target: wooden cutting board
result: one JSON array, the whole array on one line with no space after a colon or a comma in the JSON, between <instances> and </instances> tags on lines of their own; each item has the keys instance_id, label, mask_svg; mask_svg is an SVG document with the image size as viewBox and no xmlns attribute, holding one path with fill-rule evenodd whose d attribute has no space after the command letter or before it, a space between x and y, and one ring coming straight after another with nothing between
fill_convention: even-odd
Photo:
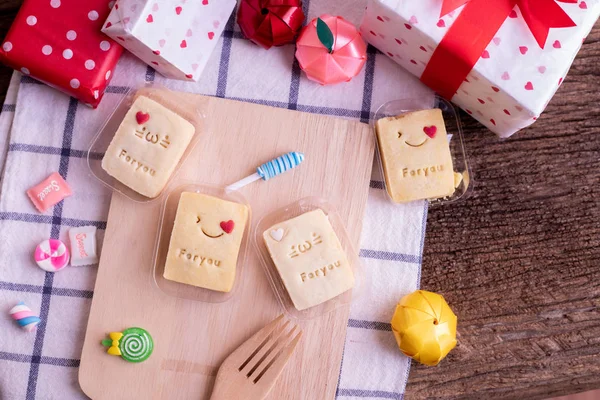
<instances>
[{"instance_id":1,"label":"wooden cutting board","mask_svg":"<svg viewBox=\"0 0 600 400\"><path fill-rule=\"evenodd\" d=\"M79 382L85 393L93 399L209 399L217 368L224 358L252 334L282 312L267 279L254 246L254 226L262 216L307 196L321 196L329 199L345 222L350 238L358 250L374 154L374 138L369 125L324 116L216 98L181 93L177 95L202 107L207 117L205 129L198 144L174 179L172 186L189 181L223 186L255 172L256 166L288 151L303 151L307 157L301 167L267 182L259 181L242 190L252 208L252 225L249 230L249 254L239 291L226 303L214 304L176 298L165 294L156 287L153 280L153 260L162 199L148 203L137 203L119 194L113 195L79 371ZM268 399L279 400L334 399L343 351L349 309L346 305L327 315L302 323L304 334L300 344ZM100 342L108 333L135 326L146 328L154 338L155 348L151 357L143 363L133 364L107 354Z\"/></svg>"}]
</instances>

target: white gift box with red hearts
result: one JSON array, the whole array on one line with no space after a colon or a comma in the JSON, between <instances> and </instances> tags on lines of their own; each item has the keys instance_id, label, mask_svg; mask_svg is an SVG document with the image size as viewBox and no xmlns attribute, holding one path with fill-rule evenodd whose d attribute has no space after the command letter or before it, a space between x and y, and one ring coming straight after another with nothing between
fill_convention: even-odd
<instances>
[{"instance_id":1,"label":"white gift box with red hearts","mask_svg":"<svg viewBox=\"0 0 600 400\"><path fill-rule=\"evenodd\" d=\"M524 20L520 9L516 7L502 25L452 99L453 102L501 137L508 137L519 130L532 124L540 115L562 82L583 42L600 15L600 0L580 0L575 3L557 3L577 26L551 29L544 49L539 46ZM420 79L436 49L452 25L460 16L463 6L440 18L442 0L370 0L361 25L361 33L366 40Z\"/></svg>"},{"instance_id":2,"label":"white gift box with red hearts","mask_svg":"<svg viewBox=\"0 0 600 400\"><path fill-rule=\"evenodd\" d=\"M236 4L234 0L119 0L113 8L101 30L143 61L168 78L197 81L201 74Z\"/></svg>"}]
</instances>

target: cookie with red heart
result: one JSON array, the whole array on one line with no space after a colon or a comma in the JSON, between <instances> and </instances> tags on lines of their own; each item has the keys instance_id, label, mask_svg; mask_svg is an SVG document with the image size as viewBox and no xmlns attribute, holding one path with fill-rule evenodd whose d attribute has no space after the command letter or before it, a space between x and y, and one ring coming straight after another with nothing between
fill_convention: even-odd
<instances>
[{"instance_id":1,"label":"cookie with red heart","mask_svg":"<svg viewBox=\"0 0 600 400\"><path fill-rule=\"evenodd\" d=\"M455 189L455 177L447 133L441 109L432 109L406 113L395 117L384 118L377 121L376 128L379 148L383 165L387 191L394 202L402 203L416 200L441 198L452 195Z\"/></svg>"},{"instance_id":2,"label":"cookie with red heart","mask_svg":"<svg viewBox=\"0 0 600 400\"><path fill-rule=\"evenodd\" d=\"M236 277L238 257L250 211L246 205L199 193L191 192L183 192L180 198L171 236L164 272L164 277L169 280L221 292L229 292L233 287Z\"/></svg>"}]
</instances>

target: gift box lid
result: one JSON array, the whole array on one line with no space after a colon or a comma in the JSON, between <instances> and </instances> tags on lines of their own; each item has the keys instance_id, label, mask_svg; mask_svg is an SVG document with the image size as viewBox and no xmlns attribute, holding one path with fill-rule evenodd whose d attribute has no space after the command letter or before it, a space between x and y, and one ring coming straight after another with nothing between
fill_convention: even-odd
<instances>
[{"instance_id":1,"label":"gift box lid","mask_svg":"<svg viewBox=\"0 0 600 400\"><path fill-rule=\"evenodd\" d=\"M110 36L119 40L137 56L160 71L166 68L170 70L176 69L185 74L188 79L192 79L202 68L210 56L236 4L236 0L197 0L185 2L178 0L164 0L159 2L140 0L120 0L115 6L102 30ZM130 44L128 38L134 38L146 48ZM175 74L166 74L170 77L181 78Z\"/></svg>"},{"instance_id":2,"label":"gift box lid","mask_svg":"<svg viewBox=\"0 0 600 400\"><path fill-rule=\"evenodd\" d=\"M483 114L477 118L494 130L502 129L503 136L531 123L540 115L562 82L583 41L600 15L600 0L591 0L567 2L558 0L546 0L559 7L559 11L572 20L576 26L561 28L551 28L543 50L539 45L524 18L521 10L517 5L504 21L478 60L453 100L463 107L470 102L466 97L474 97L475 102L494 102L501 115L507 118L513 118L518 126L501 128L495 126L500 116ZM422 0L414 3L398 0L371 0L362 27L366 39L419 77L423 74L440 42L460 17L466 5L462 5L443 15L441 11L447 0ZM524 117L510 116L509 109L520 114ZM485 2L484 7L491 7L490 2ZM468 1L459 1L452 4L468 3ZM396 48L390 49L391 44L397 44Z\"/></svg>"},{"instance_id":3,"label":"gift box lid","mask_svg":"<svg viewBox=\"0 0 600 400\"><path fill-rule=\"evenodd\" d=\"M98 104L107 85L116 63L122 52L122 47L100 32L103 21L109 13L112 3L107 0L25 0L2 45L0 52L0 61L28 75L60 89L88 104L94 106Z\"/></svg>"}]
</instances>

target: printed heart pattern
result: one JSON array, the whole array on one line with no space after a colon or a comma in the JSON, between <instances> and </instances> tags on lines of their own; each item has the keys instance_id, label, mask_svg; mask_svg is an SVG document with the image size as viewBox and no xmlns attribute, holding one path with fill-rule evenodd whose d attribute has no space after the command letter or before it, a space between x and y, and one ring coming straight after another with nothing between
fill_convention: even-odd
<instances>
[{"instance_id":1,"label":"printed heart pattern","mask_svg":"<svg viewBox=\"0 0 600 400\"><path fill-rule=\"evenodd\" d=\"M152 14L149 14L146 19L146 22L151 23L154 21L153 18Z\"/></svg>"},{"instance_id":2,"label":"printed heart pattern","mask_svg":"<svg viewBox=\"0 0 600 400\"><path fill-rule=\"evenodd\" d=\"M139 125L141 125L149 121L150 117L149 113L145 113L141 111L138 111L136 114L136 120Z\"/></svg>"},{"instance_id":3,"label":"printed heart pattern","mask_svg":"<svg viewBox=\"0 0 600 400\"><path fill-rule=\"evenodd\" d=\"M432 139L434 138L437 132L437 128L434 124L434 126L427 126L423 128L424 133L429 137Z\"/></svg>"},{"instance_id":4,"label":"printed heart pattern","mask_svg":"<svg viewBox=\"0 0 600 400\"><path fill-rule=\"evenodd\" d=\"M181 49L182 48L186 48L187 46L187 44L186 40L182 40L180 44Z\"/></svg>"},{"instance_id":5,"label":"printed heart pattern","mask_svg":"<svg viewBox=\"0 0 600 400\"><path fill-rule=\"evenodd\" d=\"M224 221L220 222L220 226L223 231L228 234L229 234L233 231L235 224L233 220L227 220L229 221Z\"/></svg>"},{"instance_id":6,"label":"printed heart pattern","mask_svg":"<svg viewBox=\"0 0 600 400\"><path fill-rule=\"evenodd\" d=\"M274 241L280 242L282 240L284 233L283 227L278 229L274 229L270 231L270 235Z\"/></svg>"},{"instance_id":7,"label":"printed heart pattern","mask_svg":"<svg viewBox=\"0 0 600 400\"><path fill-rule=\"evenodd\" d=\"M486 125L502 127L501 132L506 132L515 122L533 118L510 94L518 96L518 92L535 94L542 85L560 85L563 81L555 76L555 69L546 61L552 54L561 52L563 36L558 35L549 39L543 50L532 41L524 37L524 42L512 44L519 38L513 37L501 30L490 42L490 46L480 54L482 59L494 59L493 64L506 61L505 72L486 61L480 61L482 65L492 66L490 71L495 72L493 78L469 76L457 92L457 100ZM426 19L420 14L408 14L402 22L387 26L386 21L397 21L386 16L386 12L379 14L370 14L368 21L363 23L362 29L366 38L382 52L418 76L423 72L422 65L426 66L430 54L435 52L435 46L431 40L423 42L423 33L442 28L442 35L455 20L449 13L442 18ZM510 12L509 18L516 19L507 23L516 25L524 23L520 9L516 8ZM578 9L572 13L582 15L589 7L585 0L572 1ZM527 65L527 69L519 69L512 65L522 63ZM509 63L511 58L516 58L515 62ZM481 83L487 83L489 78L489 84L483 87ZM391 37L386 39L382 32ZM422 24L428 25L421 29Z\"/></svg>"},{"instance_id":8,"label":"printed heart pattern","mask_svg":"<svg viewBox=\"0 0 600 400\"><path fill-rule=\"evenodd\" d=\"M182 11L182 7L181 6L177 6L175 9L176 14L179 15L180 15Z\"/></svg>"},{"instance_id":9,"label":"printed heart pattern","mask_svg":"<svg viewBox=\"0 0 600 400\"><path fill-rule=\"evenodd\" d=\"M210 31L212 32L208 32L208 37L211 41L213 39L215 35L214 32Z\"/></svg>"}]
</instances>

